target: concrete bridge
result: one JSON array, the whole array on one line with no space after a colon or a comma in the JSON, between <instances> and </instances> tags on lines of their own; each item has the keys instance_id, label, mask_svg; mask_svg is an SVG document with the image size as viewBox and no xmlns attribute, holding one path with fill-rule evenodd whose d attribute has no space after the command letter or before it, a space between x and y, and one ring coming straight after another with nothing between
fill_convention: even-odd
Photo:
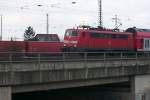
<instances>
[{"instance_id":1,"label":"concrete bridge","mask_svg":"<svg viewBox=\"0 0 150 100\"><path fill-rule=\"evenodd\" d=\"M150 100L149 95L150 89L149 91L150 79L150 53L149 52L145 53L129 53L131 54L125 53L96 53L92 54L86 53L79 55L75 53L65 53L57 55L49 56L42 56L39 54L33 57L19 56L14 56L14 54L10 54L6 59L2 59L0 63L0 100L11 100L12 93L17 93L37 91L46 90L66 88L86 86L100 85L118 83L122 83L126 82L130 83L130 88L126 94L120 94L124 97L120 100ZM116 94L114 93L113 95L118 95L118 93Z\"/></svg>"}]
</instances>

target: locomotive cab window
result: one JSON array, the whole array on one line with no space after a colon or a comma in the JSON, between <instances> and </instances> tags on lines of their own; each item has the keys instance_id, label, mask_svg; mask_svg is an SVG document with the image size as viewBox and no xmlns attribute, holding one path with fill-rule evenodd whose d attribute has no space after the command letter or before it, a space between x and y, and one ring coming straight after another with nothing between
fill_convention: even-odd
<instances>
[{"instance_id":1,"label":"locomotive cab window","mask_svg":"<svg viewBox=\"0 0 150 100\"><path fill-rule=\"evenodd\" d=\"M78 36L78 32L76 31L72 31L71 36Z\"/></svg>"},{"instance_id":2,"label":"locomotive cab window","mask_svg":"<svg viewBox=\"0 0 150 100\"><path fill-rule=\"evenodd\" d=\"M69 36L70 35L70 31L66 31L65 36Z\"/></svg>"},{"instance_id":3,"label":"locomotive cab window","mask_svg":"<svg viewBox=\"0 0 150 100\"><path fill-rule=\"evenodd\" d=\"M66 30L65 36L78 36L78 32L77 31L73 31L69 30L67 32Z\"/></svg>"}]
</instances>

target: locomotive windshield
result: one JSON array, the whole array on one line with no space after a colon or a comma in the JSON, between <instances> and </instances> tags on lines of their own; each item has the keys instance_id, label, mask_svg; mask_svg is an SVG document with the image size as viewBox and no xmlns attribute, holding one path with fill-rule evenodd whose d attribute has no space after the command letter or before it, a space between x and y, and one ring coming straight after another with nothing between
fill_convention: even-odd
<instances>
[{"instance_id":1,"label":"locomotive windshield","mask_svg":"<svg viewBox=\"0 0 150 100\"><path fill-rule=\"evenodd\" d=\"M78 32L76 31L69 30L67 31L66 32L65 36L78 36Z\"/></svg>"}]
</instances>

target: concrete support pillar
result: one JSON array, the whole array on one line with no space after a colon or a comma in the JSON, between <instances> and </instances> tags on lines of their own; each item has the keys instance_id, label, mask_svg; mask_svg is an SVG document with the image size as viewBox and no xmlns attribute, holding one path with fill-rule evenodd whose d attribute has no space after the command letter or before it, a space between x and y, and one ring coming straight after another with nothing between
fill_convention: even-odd
<instances>
[{"instance_id":1,"label":"concrete support pillar","mask_svg":"<svg viewBox=\"0 0 150 100\"><path fill-rule=\"evenodd\" d=\"M131 80L131 96L132 94L131 98L132 96L131 100L150 100L150 75L141 75L137 76L134 76Z\"/></svg>"},{"instance_id":2,"label":"concrete support pillar","mask_svg":"<svg viewBox=\"0 0 150 100\"><path fill-rule=\"evenodd\" d=\"M11 91L11 87L0 87L0 100L11 100L12 95Z\"/></svg>"}]
</instances>

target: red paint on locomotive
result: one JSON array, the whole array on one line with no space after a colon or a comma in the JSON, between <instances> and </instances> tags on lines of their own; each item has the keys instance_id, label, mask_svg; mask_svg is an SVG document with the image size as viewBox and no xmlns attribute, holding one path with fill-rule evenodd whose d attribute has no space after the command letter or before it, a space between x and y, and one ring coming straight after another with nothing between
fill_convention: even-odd
<instances>
[{"instance_id":1,"label":"red paint on locomotive","mask_svg":"<svg viewBox=\"0 0 150 100\"><path fill-rule=\"evenodd\" d=\"M128 32L117 32L109 30L105 30L81 29L67 29L64 38L64 43L65 49L81 51L101 51L108 50L115 51L113 50L121 51L130 50L130 51L135 49L134 46L135 45L134 40L133 34Z\"/></svg>"},{"instance_id":2,"label":"red paint on locomotive","mask_svg":"<svg viewBox=\"0 0 150 100\"><path fill-rule=\"evenodd\" d=\"M60 42L60 40L57 34L38 34L35 36L35 40L33 41L27 41L26 44L27 48L26 49L27 52L48 52L46 53L51 52L61 52L61 50L63 47L63 42Z\"/></svg>"}]
</instances>

